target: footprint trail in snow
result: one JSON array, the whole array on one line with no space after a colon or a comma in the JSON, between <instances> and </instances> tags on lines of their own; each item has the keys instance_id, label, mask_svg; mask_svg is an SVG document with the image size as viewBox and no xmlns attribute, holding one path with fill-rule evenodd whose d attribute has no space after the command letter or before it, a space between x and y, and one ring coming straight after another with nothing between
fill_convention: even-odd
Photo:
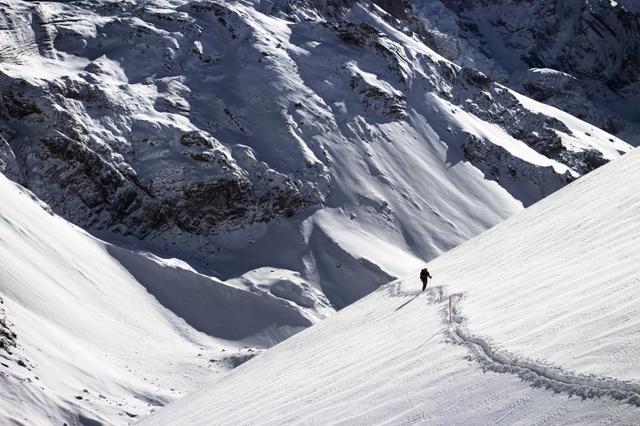
<instances>
[{"instance_id":1,"label":"footprint trail in snow","mask_svg":"<svg viewBox=\"0 0 640 426\"><path fill-rule=\"evenodd\" d=\"M563 393L572 396L578 396L583 399L606 397L640 407L640 384L635 383L610 377L601 377L592 374L588 375L567 371L562 368L540 360L533 360L518 356L498 347L489 338L485 338L472 334L467 324L467 320L461 312L461 302L465 296L461 293L445 294L445 289L441 286L434 286L424 291L428 304L445 304L441 310L442 316L442 322L446 324L445 332L448 342L466 347L471 354L470 359L478 362L483 369L499 373L513 374L534 387L542 387L557 393ZM450 296L452 300L452 320L449 324L449 309L447 303ZM398 290L395 296L407 296L409 293ZM397 309L420 297L420 292L414 297Z\"/></svg>"}]
</instances>

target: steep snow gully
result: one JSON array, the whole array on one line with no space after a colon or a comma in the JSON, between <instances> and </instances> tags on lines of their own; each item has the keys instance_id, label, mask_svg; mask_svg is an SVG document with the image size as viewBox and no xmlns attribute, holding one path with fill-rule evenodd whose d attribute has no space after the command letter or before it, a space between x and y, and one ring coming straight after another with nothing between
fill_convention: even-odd
<instances>
[{"instance_id":1,"label":"steep snow gully","mask_svg":"<svg viewBox=\"0 0 640 426\"><path fill-rule=\"evenodd\" d=\"M142 424L275 424L289 422L310 424L367 423L566 424L637 424L640 414L640 366L637 361L640 348L640 253L636 250L640 233L640 194L634 184L640 176L640 151L636 150L572 184L481 235L430 262L434 286L420 294L417 274L387 285L335 315L289 339L220 378L217 382L143 419ZM452 297L452 320L449 324L448 299Z\"/></svg>"}]
</instances>

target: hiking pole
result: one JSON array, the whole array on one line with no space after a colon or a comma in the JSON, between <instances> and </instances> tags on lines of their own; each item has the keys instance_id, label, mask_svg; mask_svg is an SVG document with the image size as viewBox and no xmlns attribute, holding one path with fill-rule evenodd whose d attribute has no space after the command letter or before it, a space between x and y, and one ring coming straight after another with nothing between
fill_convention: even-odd
<instances>
[{"instance_id":1,"label":"hiking pole","mask_svg":"<svg viewBox=\"0 0 640 426\"><path fill-rule=\"evenodd\" d=\"M451 324L452 320L452 298L453 297L449 296L449 324Z\"/></svg>"}]
</instances>

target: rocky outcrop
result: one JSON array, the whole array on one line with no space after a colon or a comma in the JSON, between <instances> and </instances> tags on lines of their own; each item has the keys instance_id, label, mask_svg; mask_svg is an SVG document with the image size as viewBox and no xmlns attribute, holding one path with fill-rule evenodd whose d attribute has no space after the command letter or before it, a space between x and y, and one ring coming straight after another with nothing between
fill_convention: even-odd
<instances>
[{"instance_id":1,"label":"rocky outcrop","mask_svg":"<svg viewBox=\"0 0 640 426\"><path fill-rule=\"evenodd\" d=\"M522 91L534 99L564 110L581 119L594 124L606 131L613 134L617 134L624 130L624 121L610 114L606 113L596 105L588 88L585 83L569 74L557 70L532 68L527 71L521 82Z\"/></svg>"},{"instance_id":2,"label":"rocky outcrop","mask_svg":"<svg viewBox=\"0 0 640 426\"><path fill-rule=\"evenodd\" d=\"M318 18L334 21L342 20L347 12L354 4L358 3L358 0L285 0L285 5L280 6L288 13L302 12L307 17L310 11L315 13ZM407 0L373 0L373 4L380 8L392 16L399 19L408 19L407 11L409 8L409 4ZM277 1L274 6L279 9ZM269 12L274 13L274 7Z\"/></svg>"},{"instance_id":3,"label":"rocky outcrop","mask_svg":"<svg viewBox=\"0 0 640 426\"><path fill-rule=\"evenodd\" d=\"M350 81L350 86L357 94L366 110L370 112L395 119L402 119L407 117L405 96L387 83L379 80L374 75L366 73L359 69L355 63L348 63L343 66L343 71Z\"/></svg>"},{"instance_id":4,"label":"rocky outcrop","mask_svg":"<svg viewBox=\"0 0 640 426\"><path fill-rule=\"evenodd\" d=\"M10 329L11 324L7 317L3 300L0 296L0 353L3 352L5 356L11 355L13 350L16 346L17 334Z\"/></svg>"},{"instance_id":5,"label":"rocky outcrop","mask_svg":"<svg viewBox=\"0 0 640 426\"><path fill-rule=\"evenodd\" d=\"M581 0L573 2L561 2L545 0L538 0L531 2L520 2L516 0L486 0L482 1L444 0L445 5L459 14L460 18L469 22L467 28L484 37L490 35L480 28L480 22L487 22L494 33L502 38L506 47L518 52L522 61L531 67L556 69L582 79L588 78L602 82L613 91L621 91L636 83L640 68L638 52L640 45L637 36L640 32L640 16L624 8L624 2L614 2L594 0ZM604 45L611 47L603 50Z\"/></svg>"},{"instance_id":6,"label":"rocky outcrop","mask_svg":"<svg viewBox=\"0 0 640 426\"><path fill-rule=\"evenodd\" d=\"M338 24L323 24L328 28L337 33L343 43L367 50L383 58L388 69L392 71L398 78L400 82L406 83L409 73L409 62L404 52L393 43L383 34L378 31L372 26L366 23L342 22Z\"/></svg>"},{"instance_id":7,"label":"rocky outcrop","mask_svg":"<svg viewBox=\"0 0 640 426\"><path fill-rule=\"evenodd\" d=\"M555 172L552 167L535 167L513 155L505 149L483 140L469 133L463 147L464 158L482 171L487 178L495 181L523 202L526 207L530 205L539 199L548 195L576 179L568 172L562 175ZM537 192L537 196L531 196L531 192Z\"/></svg>"},{"instance_id":8,"label":"rocky outcrop","mask_svg":"<svg viewBox=\"0 0 640 426\"><path fill-rule=\"evenodd\" d=\"M28 373L35 367L25 355L23 347L18 342L18 336L14 330L15 326L11 320L7 313L6 305L2 297L0 297L0 376L7 377L13 376L24 377L26 372L28 382L32 381L32 373Z\"/></svg>"},{"instance_id":9,"label":"rocky outcrop","mask_svg":"<svg viewBox=\"0 0 640 426\"><path fill-rule=\"evenodd\" d=\"M561 121L553 117L531 111L523 107L516 97L506 88L492 82L490 78L479 71L463 67L458 74L456 85L452 93L463 108L486 121L497 124L511 136L525 143L539 153L568 166L580 174L585 174L606 163L602 153L594 150L584 151L574 151L567 148L562 141L560 134L572 135L572 131ZM495 157L493 161L500 161L499 157ZM565 183L569 181L562 179Z\"/></svg>"}]
</instances>

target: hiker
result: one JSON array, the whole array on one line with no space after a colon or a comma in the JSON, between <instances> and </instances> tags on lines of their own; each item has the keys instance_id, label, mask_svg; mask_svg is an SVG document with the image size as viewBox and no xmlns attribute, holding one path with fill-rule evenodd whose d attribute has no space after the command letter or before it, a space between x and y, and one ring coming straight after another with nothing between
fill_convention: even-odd
<instances>
[{"instance_id":1,"label":"hiker","mask_svg":"<svg viewBox=\"0 0 640 426\"><path fill-rule=\"evenodd\" d=\"M423 292L426 288L428 283L428 279L432 277L429 272L427 268L426 267L422 269L420 273L420 279L422 282L423 286L422 290Z\"/></svg>"}]
</instances>

